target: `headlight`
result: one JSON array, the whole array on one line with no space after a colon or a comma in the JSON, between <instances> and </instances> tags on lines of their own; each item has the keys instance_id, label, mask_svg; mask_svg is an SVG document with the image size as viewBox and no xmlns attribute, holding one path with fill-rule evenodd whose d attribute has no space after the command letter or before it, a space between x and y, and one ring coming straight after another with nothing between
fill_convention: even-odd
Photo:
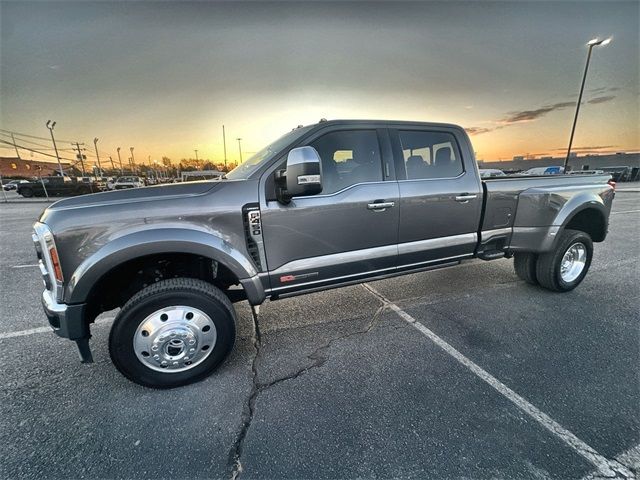
<instances>
[{"instance_id":1,"label":"headlight","mask_svg":"<svg viewBox=\"0 0 640 480\"><path fill-rule=\"evenodd\" d=\"M58 254L53 235L50 229L45 224L37 222L34 226L35 233L32 236L39 261L45 287L53 293L58 302L62 301L63 284L64 279Z\"/></svg>"}]
</instances>

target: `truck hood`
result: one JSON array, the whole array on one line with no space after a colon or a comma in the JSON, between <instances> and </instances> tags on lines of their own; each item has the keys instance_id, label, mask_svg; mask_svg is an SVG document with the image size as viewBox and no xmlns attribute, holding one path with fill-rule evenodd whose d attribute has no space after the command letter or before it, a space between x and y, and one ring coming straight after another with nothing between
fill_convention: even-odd
<instances>
[{"instance_id":1,"label":"truck hood","mask_svg":"<svg viewBox=\"0 0 640 480\"><path fill-rule=\"evenodd\" d=\"M201 181L195 182L161 185L137 188L110 191L68 198L53 203L49 208L51 210L60 210L72 208L80 208L94 206L101 206L140 202L158 199L179 198L200 195L206 193L220 185L220 181Z\"/></svg>"}]
</instances>

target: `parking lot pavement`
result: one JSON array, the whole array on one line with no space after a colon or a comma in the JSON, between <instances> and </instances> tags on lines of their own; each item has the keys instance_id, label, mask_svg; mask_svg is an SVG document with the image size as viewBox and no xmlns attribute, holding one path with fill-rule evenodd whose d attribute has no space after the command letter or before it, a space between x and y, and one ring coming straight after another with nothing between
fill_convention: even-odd
<instances>
[{"instance_id":1,"label":"parking lot pavement","mask_svg":"<svg viewBox=\"0 0 640 480\"><path fill-rule=\"evenodd\" d=\"M569 294L554 294L519 282L509 260L471 262L454 268L417 274L263 304L258 317L258 333L246 302L238 304L239 338L234 353L217 373L198 384L169 391L155 391L132 384L118 374L108 360L107 337L113 312L107 312L93 329L94 365L80 365L73 345L48 333L39 304L41 286L29 236L31 225L44 205L0 205L0 272L2 280L0 327L0 422L0 478L202 478L229 478L238 473L244 478L576 478L631 477L640 464L639 316L640 194L627 191L616 196L608 241L597 246L591 271L582 285Z\"/></svg>"}]
</instances>

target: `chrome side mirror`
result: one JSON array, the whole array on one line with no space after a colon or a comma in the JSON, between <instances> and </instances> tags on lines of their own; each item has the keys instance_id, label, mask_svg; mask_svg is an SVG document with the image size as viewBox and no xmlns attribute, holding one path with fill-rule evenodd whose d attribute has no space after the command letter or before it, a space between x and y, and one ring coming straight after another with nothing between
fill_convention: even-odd
<instances>
[{"instance_id":1,"label":"chrome side mirror","mask_svg":"<svg viewBox=\"0 0 640 480\"><path fill-rule=\"evenodd\" d=\"M320 156L314 148L310 146L305 146L293 149L288 154L287 159L287 163L284 182L287 188L281 190L278 196L281 203L288 203L292 197L314 195L322 192L322 173Z\"/></svg>"}]
</instances>

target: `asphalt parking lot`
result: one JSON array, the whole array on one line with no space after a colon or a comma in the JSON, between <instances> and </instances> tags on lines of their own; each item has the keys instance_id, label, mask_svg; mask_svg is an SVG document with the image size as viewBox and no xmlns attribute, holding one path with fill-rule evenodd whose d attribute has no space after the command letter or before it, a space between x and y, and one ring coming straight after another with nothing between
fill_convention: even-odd
<instances>
[{"instance_id":1,"label":"asphalt parking lot","mask_svg":"<svg viewBox=\"0 0 640 480\"><path fill-rule=\"evenodd\" d=\"M529 286L516 277L510 260L476 261L449 268L263 304L256 324L246 303L237 304L240 336L234 352L219 371L199 384L168 391L149 390L129 382L112 367L107 350L108 329L115 312L104 313L93 330L94 365L80 365L74 345L49 333L39 301L42 286L30 238L31 225L45 205L36 203L0 204L0 366L0 478L230 478L239 474L243 478L633 478L640 467L640 243L640 192L621 192L616 196L607 242L596 245L594 261L586 280L573 292L560 295Z\"/></svg>"}]
</instances>

